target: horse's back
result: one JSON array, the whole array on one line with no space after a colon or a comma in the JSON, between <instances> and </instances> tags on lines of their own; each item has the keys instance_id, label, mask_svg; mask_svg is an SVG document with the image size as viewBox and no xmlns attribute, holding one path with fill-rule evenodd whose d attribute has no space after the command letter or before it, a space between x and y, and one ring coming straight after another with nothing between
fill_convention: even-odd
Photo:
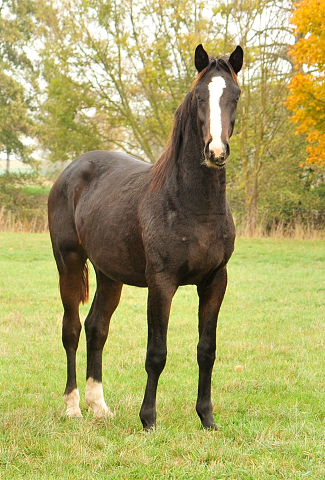
<instances>
[{"instance_id":1,"label":"horse's back","mask_svg":"<svg viewBox=\"0 0 325 480\"><path fill-rule=\"evenodd\" d=\"M68 192L84 183L89 186L94 180L97 184L101 178L111 175L117 175L121 178L139 174L148 171L150 165L130 155L124 153L111 151L103 151L99 150L85 153L77 158L70 164L65 169L58 178L53 187L54 190L62 188Z\"/></svg>"},{"instance_id":2,"label":"horse's back","mask_svg":"<svg viewBox=\"0 0 325 480\"><path fill-rule=\"evenodd\" d=\"M119 152L98 150L85 153L68 165L55 182L51 190L49 197L49 211L50 215L62 207L61 204L64 203L66 208L71 207L75 209L84 191L91 192L95 191L98 197L101 193L105 194L105 190L110 190L115 188L120 191L126 185L137 180L141 182L141 178L150 170L150 165L130 155Z\"/></svg>"}]
</instances>

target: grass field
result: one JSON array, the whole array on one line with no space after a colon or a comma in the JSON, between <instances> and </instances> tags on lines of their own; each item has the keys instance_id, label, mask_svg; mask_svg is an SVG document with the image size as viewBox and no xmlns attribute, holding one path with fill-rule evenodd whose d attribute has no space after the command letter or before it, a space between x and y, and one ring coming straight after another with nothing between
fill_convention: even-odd
<instances>
[{"instance_id":1,"label":"grass field","mask_svg":"<svg viewBox=\"0 0 325 480\"><path fill-rule=\"evenodd\" d=\"M65 384L65 355L61 342L61 308L56 270L47 234L0 234L0 329L1 333L0 350L0 478L65 479L242 479L325 479L325 395L324 390L325 348L325 242L265 239L237 239L235 254L229 263L229 285L219 318L216 359L212 388L215 417L220 428L219 432L202 431L195 409L197 382L196 347L197 337L197 300L195 287L180 287L173 304L168 339L168 360L159 385L157 402L158 414L158 430L152 433L143 433L138 415L146 381L144 362L146 339L146 290L125 287L120 305L113 319L104 357L104 386L107 403L115 413L114 418L101 422L94 421L82 400L83 421L65 419L62 396ZM83 332L78 353L78 379L82 397L85 384L85 341ZM82 318L86 317L87 306L82 308ZM243 365L244 370L235 370L235 365Z\"/></svg>"}]
</instances>

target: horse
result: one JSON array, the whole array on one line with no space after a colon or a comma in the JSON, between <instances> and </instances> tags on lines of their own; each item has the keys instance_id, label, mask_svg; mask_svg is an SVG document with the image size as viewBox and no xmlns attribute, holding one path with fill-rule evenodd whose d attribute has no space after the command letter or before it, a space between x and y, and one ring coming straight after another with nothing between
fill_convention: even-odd
<instances>
[{"instance_id":1,"label":"horse","mask_svg":"<svg viewBox=\"0 0 325 480\"><path fill-rule=\"evenodd\" d=\"M217 318L227 285L227 263L234 249L235 229L226 194L226 162L230 154L229 139L233 132L240 89L237 78L243 62L243 49L238 45L231 55L220 58L209 57L201 44L196 47L194 58L197 75L189 91L176 111L169 141L156 163L150 164L126 153L100 150L87 152L70 163L54 183L49 195L48 210L50 237L59 275L59 286L63 307L62 340L67 360L67 378L64 398L68 417L81 417L80 398L76 380L76 355L81 328L79 316L79 304L88 300L88 259L93 264L97 283L95 295L85 323L87 350L87 366L85 399L95 418L101 418L112 414L105 402L102 383L102 352L108 335L111 316L119 304L123 284L148 288L147 307L148 336L145 365L147 380L143 401L139 414L144 430L156 429L156 396L158 381L166 362L166 337L172 298L180 285L196 284L199 301L197 358L199 374L196 410L205 429L216 429L211 399L211 378L215 358Z\"/></svg>"}]
</instances>

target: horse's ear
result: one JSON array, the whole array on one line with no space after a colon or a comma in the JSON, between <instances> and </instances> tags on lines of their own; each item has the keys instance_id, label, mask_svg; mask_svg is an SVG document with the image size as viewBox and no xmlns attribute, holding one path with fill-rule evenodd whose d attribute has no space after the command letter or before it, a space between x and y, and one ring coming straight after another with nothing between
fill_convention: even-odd
<instances>
[{"instance_id":1,"label":"horse's ear","mask_svg":"<svg viewBox=\"0 0 325 480\"><path fill-rule=\"evenodd\" d=\"M236 74L241 70L243 63L243 50L241 46L237 46L233 53L231 55L230 54L229 61L233 69Z\"/></svg>"},{"instance_id":2,"label":"horse's ear","mask_svg":"<svg viewBox=\"0 0 325 480\"><path fill-rule=\"evenodd\" d=\"M207 53L204 49L201 43L196 47L195 54L195 66L198 72L199 73L209 65L209 58Z\"/></svg>"}]
</instances>

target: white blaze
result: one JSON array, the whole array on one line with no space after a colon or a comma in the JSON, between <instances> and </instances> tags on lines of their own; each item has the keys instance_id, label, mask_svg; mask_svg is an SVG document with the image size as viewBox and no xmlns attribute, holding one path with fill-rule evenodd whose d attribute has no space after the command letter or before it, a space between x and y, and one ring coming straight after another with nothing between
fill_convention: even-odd
<instances>
[{"instance_id":1,"label":"white blaze","mask_svg":"<svg viewBox=\"0 0 325 480\"><path fill-rule=\"evenodd\" d=\"M221 116L220 99L223 93L224 88L226 88L226 84L225 80L221 77L213 77L212 81L208 85L210 95L209 99L210 115L210 132L212 139L209 148L214 152L216 157L218 157L222 154L223 150L223 143L221 139L222 127Z\"/></svg>"}]
</instances>

